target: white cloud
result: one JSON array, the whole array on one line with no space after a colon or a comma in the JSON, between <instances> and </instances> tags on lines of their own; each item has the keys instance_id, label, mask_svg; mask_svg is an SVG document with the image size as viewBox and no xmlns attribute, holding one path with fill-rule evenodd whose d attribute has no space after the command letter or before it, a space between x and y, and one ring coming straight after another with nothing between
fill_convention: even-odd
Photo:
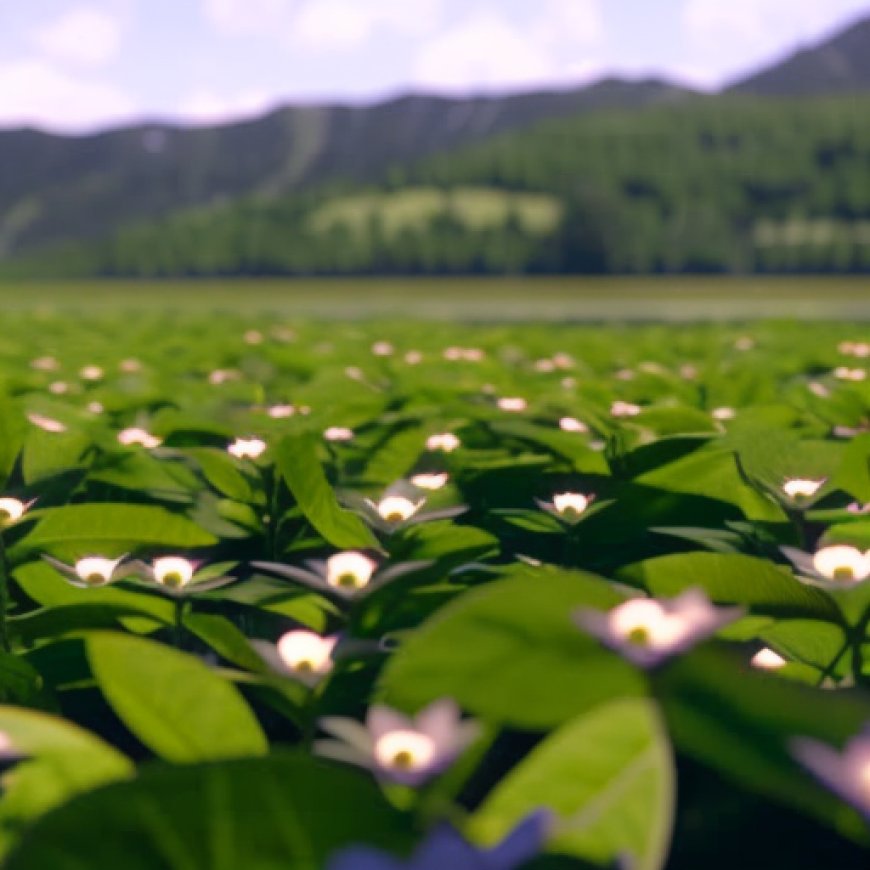
<instances>
[{"instance_id":1,"label":"white cloud","mask_svg":"<svg viewBox=\"0 0 870 870\"><path fill-rule=\"evenodd\" d=\"M297 4L294 0L201 0L201 9L205 18L216 30L231 36L245 34L268 34L282 31L287 26L290 14Z\"/></svg>"},{"instance_id":2,"label":"white cloud","mask_svg":"<svg viewBox=\"0 0 870 870\"><path fill-rule=\"evenodd\" d=\"M540 45L526 32L491 9L480 8L474 11L423 46L418 56L414 76L416 84L427 88L454 90L536 87L551 81L559 70L544 46Z\"/></svg>"},{"instance_id":3,"label":"white cloud","mask_svg":"<svg viewBox=\"0 0 870 870\"><path fill-rule=\"evenodd\" d=\"M246 91L233 95L218 94L206 88L193 90L177 108L176 114L186 122L197 123L219 123L262 114L276 102L267 93L260 91Z\"/></svg>"},{"instance_id":4,"label":"white cloud","mask_svg":"<svg viewBox=\"0 0 870 870\"><path fill-rule=\"evenodd\" d=\"M292 40L308 47L320 49L345 49L365 44L379 29L388 29L405 36L419 36L431 31L440 21L442 10L442 0L343 0L309 0L301 8L293 23Z\"/></svg>"},{"instance_id":5,"label":"white cloud","mask_svg":"<svg viewBox=\"0 0 870 870\"><path fill-rule=\"evenodd\" d=\"M33 33L32 40L42 52L55 61L90 67L100 67L117 57L120 49L122 30L120 22L108 13L92 6L83 5L70 10Z\"/></svg>"},{"instance_id":6,"label":"white cloud","mask_svg":"<svg viewBox=\"0 0 870 870\"><path fill-rule=\"evenodd\" d=\"M80 132L131 120L136 114L136 107L126 93L113 84L84 77L76 77L66 74L42 59L26 59L0 65L0 125L7 127L13 126L32 125L65 132Z\"/></svg>"},{"instance_id":7,"label":"white cloud","mask_svg":"<svg viewBox=\"0 0 870 870\"><path fill-rule=\"evenodd\" d=\"M599 0L547 0L536 8L531 31L536 41L540 44L553 47L560 46L574 47L596 45L603 39L605 27Z\"/></svg>"}]
</instances>

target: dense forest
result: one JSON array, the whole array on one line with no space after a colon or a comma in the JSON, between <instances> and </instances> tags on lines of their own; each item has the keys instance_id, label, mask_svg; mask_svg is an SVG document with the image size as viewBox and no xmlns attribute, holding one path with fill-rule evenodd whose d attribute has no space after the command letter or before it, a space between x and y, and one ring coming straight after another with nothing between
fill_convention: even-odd
<instances>
[{"instance_id":1,"label":"dense forest","mask_svg":"<svg viewBox=\"0 0 870 870\"><path fill-rule=\"evenodd\" d=\"M870 270L870 96L799 100L720 95L642 109L605 111L551 121L388 171L379 185L339 182L278 198L251 197L179 213L163 220L124 227L103 241L56 250L53 256L17 261L22 272L113 276L446 273L500 273L853 272Z\"/></svg>"}]
</instances>

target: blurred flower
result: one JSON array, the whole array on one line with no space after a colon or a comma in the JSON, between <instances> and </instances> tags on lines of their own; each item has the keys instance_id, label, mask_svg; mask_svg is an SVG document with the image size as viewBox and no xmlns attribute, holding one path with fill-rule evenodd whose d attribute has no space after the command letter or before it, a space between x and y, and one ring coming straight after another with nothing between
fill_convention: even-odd
<instances>
[{"instance_id":1,"label":"blurred flower","mask_svg":"<svg viewBox=\"0 0 870 870\"><path fill-rule=\"evenodd\" d=\"M540 508L568 524L573 525L579 521L595 496L572 492L564 492L553 496L553 502L547 502L536 499L536 502Z\"/></svg>"},{"instance_id":2,"label":"blurred flower","mask_svg":"<svg viewBox=\"0 0 870 870\"><path fill-rule=\"evenodd\" d=\"M535 371L542 373L550 373L556 370L556 365L554 361L547 358L535 360L534 367Z\"/></svg>"},{"instance_id":3,"label":"blurred flower","mask_svg":"<svg viewBox=\"0 0 870 870\"><path fill-rule=\"evenodd\" d=\"M261 344L263 342L264 338L263 334L258 330L254 329L249 329L243 333L243 341L247 344L253 346Z\"/></svg>"},{"instance_id":4,"label":"blurred flower","mask_svg":"<svg viewBox=\"0 0 870 870\"><path fill-rule=\"evenodd\" d=\"M574 359L569 355L563 352L557 352L552 358L555 365L561 369L569 369L575 367Z\"/></svg>"},{"instance_id":5,"label":"blurred flower","mask_svg":"<svg viewBox=\"0 0 870 870\"><path fill-rule=\"evenodd\" d=\"M443 824L431 831L409 860L402 861L382 852L363 846L352 846L341 851L330 860L326 870L515 870L541 852L550 828L551 816L548 811L537 811L527 816L497 845L488 849L481 849L471 844L449 825Z\"/></svg>"},{"instance_id":6,"label":"blurred flower","mask_svg":"<svg viewBox=\"0 0 870 870\"><path fill-rule=\"evenodd\" d=\"M382 519L391 524L404 522L410 519L425 503L425 498L413 503L411 499L397 495L388 495L375 504L371 502Z\"/></svg>"},{"instance_id":7,"label":"blurred flower","mask_svg":"<svg viewBox=\"0 0 870 870\"><path fill-rule=\"evenodd\" d=\"M292 677L312 688L333 670L333 652L339 640L338 636L323 637L309 630L291 630L280 637L276 644L258 640L249 641L274 672Z\"/></svg>"},{"instance_id":8,"label":"blurred flower","mask_svg":"<svg viewBox=\"0 0 870 870\"><path fill-rule=\"evenodd\" d=\"M52 418L33 412L27 414L28 420L34 425L48 432L55 433L61 433L67 430L66 425Z\"/></svg>"},{"instance_id":9,"label":"blurred flower","mask_svg":"<svg viewBox=\"0 0 870 870\"><path fill-rule=\"evenodd\" d=\"M823 384L814 381L807 384L807 388L814 395L819 398L828 398L830 395L830 390Z\"/></svg>"},{"instance_id":10,"label":"blurred flower","mask_svg":"<svg viewBox=\"0 0 870 870\"><path fill-rule=\"evenodd\" d=\"M861 733L848 741L840 753L825 743L809 738L795 738L791 743L792 754L823 784L842 799L852 806L870 823L870 724Z\"/></svg>"},{"instance_id":11,"label":"blurred flower","mask_svg":"<svg viewBox=\"0 0 870 870\"><path fill-rule=\"evenodd\" d=\"M12 498L8 497L0 498L0 529L18 522L24 515L33 503L32 501L24 502L16 498Z\"/></svg>"},{"instance_id":12,"label":"blurred flower","mask_svg":"<svg viewBox=\"0 0 870 870\"><path fill-rule=\"evenodd\" d=\"M578 419L571 417L562 417L559 422L560 429L567 432L586 433L589 431L588 426Z\"/></svg>"},{"instance_id":13,"label":"blurred flower","mask_svg":"<svg viewBox=\"0 0 870 870\"><path fill-rule=\"evenodd\" d=\"M500 410L511 412L521 412L527 410L528 404L524 398L519 397L502 397L497 400L497 405Z\"/></svg>"},{"instance_id":14,"label":"blurred flower","mask_svg":"<svg viewBox=\"0 0 870 870\"><path fill-rule=\"evenodd\" d=\"M461 721L461 712L453 700L443 699L431 704L411 719L383 705L369 707L365 725L347 718L325 717L319 721L320 728L339 740L323 740L314 743L317 754L370 768L380 778L413 787L418 786L444 771L479 734L477 722Z\"/></svg>"},{"instance_id":15,"label":"blurred flower","mask_svg":"<svg viewBox=\"0 0 870 870\"><path fill-rule=\"evenodd\" d=\"M624 602L607 612L589 609L577 610L574 615L575 622L583 629L637 665L644 667L656 666L666 659L689 648L744 614L741 608L718 608L712 605L705 593L698 589L689 589L673 599L662 601L646 598L634 598Z\"/></svg>"},{"instance_id":16,"label":"blurred flower","mask_svg":"<svg viewBox=\"0 0 870 870\"><path fill-rule=\"evenodd\" d=\"M283 419L293 416L296 411L295 407L291 404L280 404L269 407L267 411L268 416L274 419Z\"/></svg>"},{"instance_id":17,"label":"blurred flower","mask_svg":"<svg viewBox=\"0 0 870 870\"><path fill-rule=\"evenodd\" d=\"M50 556L43 554L42 558L58 571L71 583L80 588L91 588L103 586L128 576L136 570L135 565L122 565L124 556L114 559L98 556L90 556L79 559L72 566Z\"/></svg>"},{"instance_id":18,"label":"blurred flower","mask_svg":"<svg viewBox=\"0 0 870 870\"><path fill-rule=\"evenodd\" d=\"M56 371L59 367L59 363L57 359L52 356L47 355L32 359L30 364L33 369L40 371Z\"/></svg>"},{"instance_id":19,"label":"blurred flower","mask_svg":"<svg viewBox=\"0 0 870 870\"><path fill-rule=\"evenodd\" d=\"M150 449L156 448L162 443L162 439L152 435L144 429L137 427L131 427L118 432L117 439L120 444L127 446L140 445Z\"/></svg>"},{"instance_id":20,"label":"blurred flower","mask_svg":"<svg viewBox=\"0 0 870 870\"><path fill-rule=\"evenodd\" d=\"M102 414L104 411L104 407L102 403L97 401L92 401L87 404L86 408L90 413L95 414Z\"/></svg>"},{"instance_id":21,"label":"blurred flower","mask_svg":"<svg viewBox=\"0 0 870 870\"><path fill-rule=\"evenodd\" d=\"M230 381L237 380L240 378L240 373L234 370L224 369L216 369L209 373L208 378L209 383L213 385L220 385Z\"/></svg>"},{"instance_id":22,"label":"blurred flower","mask_svg":"<svg viewBox=\"0 0 870 870\"><path fill-rule=\"evenodd\" d=\"M105 374L101 367L94 365L89 365L82 368L79 373L80 377L84 380L91 381L101 380Z\"/></svg>"},{"instance_id":23,"label":"blurred flower","mask_svg":"<svg viewBox=\"0 0 870 870\"><path fill-rule=\"evenodd\" d=\"M389 341L377 341L372 346L371 350L374 355L382 357L389 356L394 353L394 347Z\"/></svg>"},{"instance_id":24,"label":"blurred flower","mask_svg":"<svg viewBox=\"0 0 870 870\"><path fill-rule=\"evenodd\" d=\"M69 384L63 381L55 381L50 383L48 389L53 395L61 395L66 394L69 390Z\"/></svg>"},{"instance_id":25,"label":"blurred flower","mask_svg":"<svg viewBox=\"0 0 870 870\"><path fill-rule=\"evenodd\" d=\"M253 561L252 566L304 584L322 593L331 594L343 599L350 599L366 595L392 581L429 565L430 561L418 561L397 563L380 571L377 562L359 551L345 551L333 555L325 560L306 560L306 567L301 567L269 562Z\"/></svg>"},{"instance_id":26,"label":"blurred flower","mask_svg":"<svg viewBox=\"0 0 870 870\"><path fill-rule=\"evenodd\" d=\"M456 435L448 432L429 436L426 442L426 449L433 452L438 451L447 452L451 452L461 446L461 441Z\"/></svg>"},{"instance_id":27,"label":"blurred flower","mask_svg":"<svg viewBox=\"0 0 870 870\"><path fill-rule=\"evenodd\" d=\"M125 373L135 373L141 371L142 365L140 361L132 358L122 360L119 364L119 369Z\"/></svg>"},{"instance_id":28,"label":"blurred flower","mask_svg":"<svg viewBox=\"0 0 870 870\"><path fill-rule=\"evenodd\" d=\"M747 351L752 349L755 347L756 343L754 339L748 336L741 336L734 341L734 348L739 351Z\"/></svg>"},{"instance_id":29,"label":"blurred flower","mask_svg":"<svg viewBox=\"0 0 870 870\"><path fill-rule=\"evenodd\" d=\"M416 365L422 362L423 358L423 354L420 351L412 350L407 352L404 356L404 361L409 365Z\"/></svg>"},{"instance_id":30,"label":"blurred flower","mask_svg":"<svg viewBox=\"0 0 870 870\"><path fill-rule=\"evenodd\" d=\"M867 375L866 370L858 368L853 369L846 367L837 367L834 371L834 375L837 379L858 382L864 381Z\"/></svg>"},{"instance_id":31,"label":"blurred flower","mask_svg":"<svg viewBox=\"0 0 870 870\"><path fill-rule=\"evenodd\" d=\"M446 473L420 473L410 477L410 482L415 486L421 489L432 491L438 490L442 488L447 484L450 476Z\"/></svg>"},{"instance_id":32,"label":"blurred flower","mask_svg":"<svg viewBox=\"0 0 870 870\"><path fill-rule=\"evenodd\" d=\"M267 448L267 444L260 439L256 438L249 439L237 438L227 447L227 451L236 458L247 458L254 459L260 456Z\"/></svg>"},{"instance_id":33,"label":"blurred flower","mask_svg":"<svg viewBox=\"0 0 870 870\"><path fill-rule=\"evenodd\" d=\"M826 482L826 478L818 479L803 479L798 478L786 480L781 487L784 494L797 504L805 502L812 498L821 488Z\"/></svg>"},{"instance_id":34,"label":"blurred flower","mask_svg":"<svg viewBox=\"0 0 870 870\"><path fill-rule=\"evenodd\" d=\"M622 417L635 416L641 413L642 409L639 405L618 400L612 403L610 410L611 416L618 417Z\"/></svg>"},{"instance_id":35,"label":"blurred flower","mask_svg":"<svg viewBox=\"0 0 870 870\"><path fill-rule=\"evenodd\" d=\"M736 416L736 410L731 407L724 406L713 409L711 415L715 420L722 421L733 420Z\"/></svg>"},{"instance_id":36,"label":"blurred flower","mask_svg":"<svg viewBox=\"0 0 870 870\"><path fill-rule=\"evenodd\" d=\"M862 515L870 513L870 502L863 504L863 505L858 502L852 502L847 507L847 511L851 514L858 515Z\"/></svg>"},{"instance_id":37,"label":"blurred flower","mask_svg":"<svg viewBox=\"0 0 870 870\"><path fill-rule=\"evenodd\" d=\"M863 552L854 547L846 545L835 545L821 548L812 555L796 548L784 546L780 548L782 552L793 564L804 577L836 582L848 585L865 580L870 574L870 551Z\"/></svg>"},{"instance_id":38,"label":"blurred flower","mask_svg":"<svg viewBox=\"0 0 870 870\"><path fill-rule=\"evenodd\" d=\"M764 670L777 670L783 667L787 664L787 660L769 648L766 647L754 654L751 660L751 665L756 668Z\"/></svg>"},{"instance_id":39,"label":"blurred flower","mask_svg":"<svg viewBox=\"0 0 870 870\"><path fill-rule=\"evenodd\" d=\"M354 439L354 433L352 429L344 427L329 427L324 431L323 436L327 441L336 442L346 442Z\"/></svg>"}]
</instances>

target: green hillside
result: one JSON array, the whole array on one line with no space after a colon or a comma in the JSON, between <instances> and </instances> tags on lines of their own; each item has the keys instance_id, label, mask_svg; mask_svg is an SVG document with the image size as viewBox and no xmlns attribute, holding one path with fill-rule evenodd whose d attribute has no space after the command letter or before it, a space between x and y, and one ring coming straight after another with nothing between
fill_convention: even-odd
<instances>
[{"instance_id":1,"label":"green hillside","mask_svg":"<svg viewBox=\"0 0 870 870\"><path fill-rule=\"evenodd\" d=\"M324 188L290 198L246 199L123 229L110 239L26 264L26 269L80 274L148 276L246 274L614 272L618 273L864 271L870 269L870 97L807 101L717 97L633 112L605 112L547 123L418 163L380 186Z\"/></svg>"}]
</instances>

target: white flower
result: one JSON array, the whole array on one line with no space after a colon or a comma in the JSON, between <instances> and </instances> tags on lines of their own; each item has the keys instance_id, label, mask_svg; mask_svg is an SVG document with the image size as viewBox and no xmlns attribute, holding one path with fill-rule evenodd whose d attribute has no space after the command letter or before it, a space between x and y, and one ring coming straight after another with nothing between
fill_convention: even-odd
<instances>
[{"instance_id":1,"label":"white flower","mask_svg":"<svg viewBox=\"0 0 870 870\"><path fill-rule=\"evenodd\" d=\"M622 417L635 416L641 413L642 409L639 405L618 400L612 403L610 410L611 416L618 417Z\"/></svg>"},{"instance_id":2,"label":"white flower","mask_svg":"<svg viewBox=\"0 0 870 870\"><path fill-rule=\"evenodd\" d=\"M417 365L423 361L423 355L420 351L412 350L407 352L404 356L404 361L409 365Z\"/></svg>"},{"instance_id":3,"label":"white flower","mask_svg":"<svg viewBox=\"0 0 870 870\"><path fill-rule=\"evenodd\" d=\"M69 390L69 384L63 381L55 381L50 383L48 389L54 395L61 395L66 394Z\"/></svg>"},{"instance_id":4,"label":"white flower","mask_svg":"<svg viewBox=\"0 0 870 870\"><path fill-rule=\"evenodd\" d=\"M465 361L474 362L481 362L485 357L485 352L479 348L466 348L461 351L461 356Z\"/></svg>"},{"instance_id":5,"label":"white flower","mask_svg":"<svg viewBox=\"0 0 870 870\"><path fill-rule=\"evenodd\" d=\"M34 425L48 432L55 433L61 433L67 430L66 425L54 419L35 412L27 413L28 420Z\"/></svg>"},{"instance_id":6,"label":"white flower","mask_svg":"<svg viewBox=\"0 0 870 870\"><path fill-rule=\"evenodd\" d=\"M362 589L368 585L377 567L377 563L360 552L352 551L346 551L329 557L326 561L326 582L333 587L354 590Z\"/></svg>"},{"instance_id":7,"label":"white flower","mask_svg":"<svg viewBox=\"0 0 870 870\"><path fill-rule=\"evenodd\" d=\"M354 436L354 433L352 429L345 427L329 427L324 431L323 436L327 441L336 442L345 442L353 440Z\"/></svg>"},{"instance_id":8,"label":"white flower","mask_svg":"<svg viewBox=\"0 0 870 870\"><path fill-rule=\"evenodd\" d=\"M394 353L394 347L389 341L377 341L372 346L371 350L374 355L382 357L389 356Z\"/></svg>"},{"instance_id":9,"label":"white flower","mask_svg":"<svg viewBox=\"0 0 870 870\"><path fill-rule=\"evenodd\" d=\"M825 483L827 479L809 479L793 478L785 481L782 486L782 491L791 499L796 502L804 501L813 498Z\"/></svg>"},{"instance_id":10,"label":"white flower","mask_svg":"<svg viewBox=\"0 0 870 870\"><path fill-rule=\"evenodd\" d=\"M124 558L113 559L103 557L92 556L80 559L72 566L76 576L85 586L94 587L106 585L116 579L116 570Z\"/></svg>"},{"instance_id":11,"label":"white flower","mask_svg":"<svg viewBox=\"0 0 870 870\"><path fill-rule=\"evenodd\" d=\"M158 583L169 588L178 589L182 588L190 582L195 572L195 565L183 557L171 556L157 558L152 564L153 579Z\"/></svg>"},{"instance_id":12,"label":"white flower","mask_svg":"<svg viewBox=\"0 0 870 870\"><path fill-rule=\"evenodd\" d=\"M463 358L463 349L453 346L449 346L443 352L443 358L449 361L457 361Z\"/></svg>"},{"instance_id":13,"label":"white flower","mask_svg":"<svg viewBox=\"0 0 870 870\"><path fill-rule=\"evenodd\" d=\"M841 752L822 742L809 738L795 738L791 744L792 754L822 783L862 814L866 820L870 822L870 727L866 726L862 733L848 741Z\"/></svg>"},{"instance_id":14,"label":"white flower","mask_svg":"<svg viewBox=\"0 0 870 870\"><path fill-rule=\"evenodd\" d=\"M143 429L138 427L130 427L118 432L117 439L119 443L126 446L139 445L143 446L149 449L155 448L161 444L162 440Z\"/></svg>"},{"instance_id":15,"label":"white flower","mask_svg":"<svg viewBox=\"0 0 870 870\"><path fill-rule=\"evenodd\" d=\"M837 379L855 382L860 382L865 380L867 374L865 370L858 368L852 369L848 367L837 367L834 371L834 375Z\"/></svg>"},{"instance_id":16,"label":"white flower","mask_svg":"<svg viewBox=\"0 0 870 870\"><path fill-rule=\"evenodd\" d=\"M406 497L397 495L388 495L379 501L376 505L377 512L382 519L390 523L396 523L403 522L411 518L420 508L426 501L422 499L415 503Z\"/></svg>"},{"instance_id":17,"label":"white flower","mask_svg":"<svg viewBox=\"0 0 870 870\"><path fill-rule=\"evenodd\" d=\"M460 710L452 700L445 699L431 704L412 719L384 706L376 704L369 709L365 726L351 719L328 717L320 720L321 729L340 739L317 741L314 748L321 755L369 767L381 778L413 787L418 786L445 770L480 733L477 723L462 721Z\"/></svg>"},{"instance_id":18,"label":"white flower","mask_svg":"<svg viewBox=\"0 0 870 870\"><path fill-rule=\"evenodd\" d=\"M79 373L80 377L84 380L91 381L101 380L105 374L101 367L94 365L89 365L82 368Z\"/></svg>"},{"instance_id":19,"label":"white flower","mask_svg":"<svg viewBox=\"0 0 870 870\"><path fill-rule=\"evenodd\" d=\"M499 409L509 412L521 412L527 409L528 405L527 401L523 398L519 397L502 397L497 400L497 405Z\"/></svg>"},{"instance_id":20,"label":"white flower","mask_svg":"<svg viewBox=\"0 0 870 870\"><path fill-rule=\"evenodd\" d=\"M129 358L122 360L119 364L119 369L125 373L135 373L141 371L142 367L142 363L138 360L133 358Z\"/></svg>"},{"instance_id":21,"label":"white flower","mask_svg":"<svg viewBox=\"0 0 870 870\"><path fill-rule=\"evenodd\" d=\"M345 551L334 555L325 560L307 560L306 567L267 562L252 562L253 567L299 582L323 594L328 594L341 599L353 599L362 597L398 578L428 566L430 562L420 561L396 563L382 570L375 561L357 551Z\"/></svg>"},{"instance_id":22,"label":"white flower","mask_svg":"<svg viewBox=\"0 0 870 870\"><path fill-rule=\"evenodd\" d=\"M722 421L733 420L736 416L736 410L731 407L724 406L713 409L711 415L715 420Z\"/></svg>"},{"instance_id":23,"label":"white flower","mask_svg":"<svg viewBox=\"0 0 870 870\"><path fill-rule=\"evenodd\" d=\"M756 668L764 670L777 670L783 667L787 664L787 660L769 648L765 647L754 655L751 660L751 665Z\"/></svg>"},{"instance_id":24,"label":"white flower","mask_svg":"<svg viewBox=\"0 0 870 870\"><path fill-rule=\"evenodd\" d=\"M547 358L535 360L534 367L535 371L542 373L550 373L556 370L556 365L554 361Z\"/></svg>"},{"instance_id":25,"label":"white flower","mask_svg":"<svg viewBox=\"0 0 870 870\"><path fill-rule=\"evenodd\" d=\"M16 522L23 516L33 502L25 503L16 498L8 497L2 497L0 500L0 529Z\"/></svg>"},{"instance_id":26,"label":"white flower","mask_svg":"<svg viewBox=\"0 0 870 870\"><path fill-rule=\"evenodd\" d=\"M744 612L739 608L718 608L713 606L704 592L697 589L690 589L673 599L665 601L645 598L636 598L626 601L607 612L585 609L575 612L575 620L580 627L636 664L645 667L655 666L667 658L685 650L741 616Z\"/></svg>"},{"instance_id":27,"label":"white flower","mask_svg":"<svg viewBox=\"0 0 870 870\"><path fill-rule=\"evenodd\" d=\"M243 337L244 342L249 345L258 345L262 343L264 339L263 334L258 330L254 329L250 329L244 332Z\"/></svg>"},{"instance_id":28,"label":"white flower","mask_svg":"<svg viewBox=\"0 0 870 870\"><path fill-rule=\"evenodd\" d=\"M807 384L807 388L814 395L819 398L828 398L830 395L830 390L823 384L814 381Z\"/></svg>"},{"instance_id":29,"label":"white flower","mask_svg":"<svg viewBox=\"0 0 870 870\"><path fill-rule=\"evenodd\" d=\"M448 473L420 473L410 477L410 482L415 486L421 489L432 491L438 490L444 487L449 479Z\"/></svg>"},{"instance_id":30,"label":"white flower","mask_svg":"<svg viewBox=\"0 0 870 870\"><path fill-rule=\"evenodd\" d=\"M756 343L754 339L748 336L743 336L736 339L734 343L734 348L739 351L748 351L754 348Z\"/></svg>"},{"instance_id":31,"label":"white flower","mask_svg":"<svg viewBox=\"0 0 870 870\"><path fill-rule=\"evenodd\" d=\"M57 359L49 355L47 355L32 359L30 364L33 369L40 371L56 371L59 367L59 363Z\"/></svg>"},{"instance_id":32,"label":"white flower","mask_svg":"<svg viewBox=\"0 0 870 870\"><path fill-rule=\"evenodd\" d=\"M281 419L288 418L294 415L296 411L295 407L291 404L278 404L268 408L267 412L268 416L274 419Z\"/></svg>"},{"instance_id":33,"label":"white flower","mask_svg":"<svg viewBox=\"0 0 870 870\"><path fill-rule=\"evenodd\" d=\"M559 422L559 426L562 431L578 433L586 433L589 431L588 426L578 419L571 417L562 417Z\"/></svg>"},{"instance_id":34,"label":"white flower","mask_svg":"<svg viewBox=\"0 0 870 870\"><path fill-rule=\"evenodd\" d=\"M288 672L304 682L311 684L319 680L331 671L333 667L332 655L338 640L338 636L323 637L313 632L305 630L292 630L282 635L277 642L277 654Z\"/></svg>"},{"instance_id":35,"label":"white flower","mask_svg":"<svg viewBox=\"0 0 870 870\"><path fill-rule=\"evenodd\" d=\"M571 525L578 522L595 496L572 492L564 492L554 495L552 503L536 500L539 507L544 510Z\"/></svg>"},{"instance_id":36,"label":"white flower","mask_svg":"<svg viewBox=\"0 0 870 870\"><path fill-rule=\"evenodd\" d=\"M267 448L267 444L260 439L256 438L247 439L237 438L234 442L227 447L227 451L236 458L245 458L254 459L260 456Z\"/></svg>"},{"instance_id":37,"label":"white flower","mask_svg":"<svg viewBox=\"0 0 870 870\"><path fill-rule=\"evenodd\" d=\"M89 412L93 414L98 415L103 413L105 409L102 403L98 401L92 401L87 404L86 408Z\"/></svg>"},{"instance_id":38,"label":"white flower","mask_svg":"<svg viewBox=\"0 0 870 870\"><path fill-rule=\"evenodd\" d=\"M426 450L433 451L451 452L461 446L461 441L455 434L449 433L434 434L428 437L426 443Z\"/></svg>"},{"instance_id":39,"label":"white flower","mask_svg":"<svg viewBox=\"0 0 870 870\"><path fill-rule=\"evenodd\" d=\"M553 355L552 359L557 368L565 370L574 367L574 359L570 355L563 352L558 352Z\"/></svg>"},{"instance_id":40,"label":"white flower","mask_svg":"<svg viewBox=\"0 0 870 870\"><path fill-rule=\"evenodd\" d=\"M864 580L870 577L870 551L863 552L854 547L840 544L824 547L812 554L790 547L784 546L780 548L783 554L793 563L799 574L798 578L815 585L821 580L823 586L846 587Z\"/></svg>"}]
</instances>

